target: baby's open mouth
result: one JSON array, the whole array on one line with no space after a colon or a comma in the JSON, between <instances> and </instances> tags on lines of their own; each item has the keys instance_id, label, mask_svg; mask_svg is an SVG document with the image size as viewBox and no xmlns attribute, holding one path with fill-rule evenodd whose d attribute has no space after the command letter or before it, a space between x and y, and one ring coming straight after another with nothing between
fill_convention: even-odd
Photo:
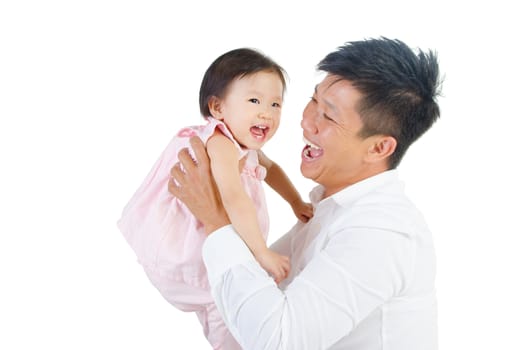
<instances>
[{"instance_id":1,"label":"baby's open mouth","mask_svg":"<svg viewBox=\"0 0 528 350\"><path fill-rule=\"evenodd\" d=\"M250 131L253 136L258 139L264 139L266 136L269 130L269 127L264 125L255 125L250 128Z\"/></svg>"}]
</instances>

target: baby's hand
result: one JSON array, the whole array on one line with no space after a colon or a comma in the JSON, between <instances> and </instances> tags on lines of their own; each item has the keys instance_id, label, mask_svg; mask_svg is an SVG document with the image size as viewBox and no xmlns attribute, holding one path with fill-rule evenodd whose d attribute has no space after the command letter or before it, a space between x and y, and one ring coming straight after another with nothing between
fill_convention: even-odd
<instances>
[{"instance_id":1,"label":"baby's hand","mask_svg":"<svg viewBox=\"0 0 528 350\"><path fill-rule=\"evenodd\" d=\"M289 258L278 254L269 249L267 249L255 258L260 264L274 279L277 284L278 284L288 276L290 269L290 265Z\"/></svg>"},{"instance_id":2,"label":"baby's hand","mask_svg":"<svg viewBox=\"0 0 528 350\"><path fill-rule=\"evenodd\" d=\"M309 221L313 216L313 207L311 203L307 203L302 201L303 200L299 200L292 204L291 206L297 218L301 221L305 223Z\"/></svg>"}]
</instances>

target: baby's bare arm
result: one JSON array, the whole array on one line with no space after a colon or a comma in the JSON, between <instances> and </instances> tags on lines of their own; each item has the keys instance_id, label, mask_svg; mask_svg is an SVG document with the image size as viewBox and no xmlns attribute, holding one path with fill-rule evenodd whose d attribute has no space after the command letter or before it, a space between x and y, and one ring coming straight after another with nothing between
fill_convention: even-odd
<instances>
[{"instance_id":1,"label":"baby's bare arm","mask_svg":"<svg viewBox=\"0 0 528 350\"><path fill-rule=\"evenodd\" d=\"M266 168L267 172L265 180L268 185L272 188L285 200L289 203L298 219L306 223L313 215L313 209L311 204L304 202L301 196L289 178L281 167L266 156L260 149L258 153L259 159L259 163Z\"/></svg>"}]
</instances>

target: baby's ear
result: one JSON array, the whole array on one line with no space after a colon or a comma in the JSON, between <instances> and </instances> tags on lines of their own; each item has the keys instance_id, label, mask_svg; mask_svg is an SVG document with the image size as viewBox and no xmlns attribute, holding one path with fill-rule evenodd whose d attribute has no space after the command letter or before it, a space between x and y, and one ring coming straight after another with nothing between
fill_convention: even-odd
<instances>
[{"instance_id":1,"label":"baby's ear","mask_svg":"<svg viewBox=\"0 0 528 350\"><path fill-rule=\"evenodd\" d=\"M224 118L222 114L222 112L223 108L221 99L216 96L211 96L208 102L208 107L212 117L213 117L218 120L223 120Z\"/></svg>"}]
</instances>

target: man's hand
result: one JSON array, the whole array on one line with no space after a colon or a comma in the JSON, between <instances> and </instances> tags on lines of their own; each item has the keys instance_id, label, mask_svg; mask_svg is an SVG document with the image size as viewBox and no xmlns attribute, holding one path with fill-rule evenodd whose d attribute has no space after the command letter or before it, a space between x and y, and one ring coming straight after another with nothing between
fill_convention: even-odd
<instances>
[{"instance_id":1,"label":"man's hand","mask_svg":"<svg viewBox=\"0 0 528 350\"><path fill-rule=\"evenodd\" d=\"M184 149L179 152L178 157L180 162L174 165L171 171L172 178L169 180L168 187L169 192L182 201L189 209L198 220L204 224L206 235L230 223L222 203L220 195L211 173L210 162L203 142L197 137L191 137L190 143L195 155L196 160L193 160L187 149Z\"/></svg>"}]
</instances>

